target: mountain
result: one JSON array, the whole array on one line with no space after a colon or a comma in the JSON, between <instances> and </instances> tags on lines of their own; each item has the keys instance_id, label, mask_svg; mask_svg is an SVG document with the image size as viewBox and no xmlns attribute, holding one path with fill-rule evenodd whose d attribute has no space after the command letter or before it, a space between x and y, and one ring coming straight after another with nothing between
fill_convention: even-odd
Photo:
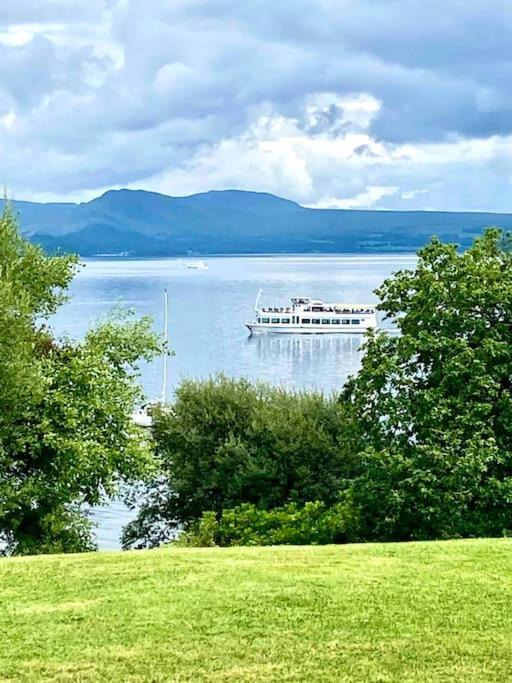
<instances>
[{"instance_id":1,"label":"mountain","mask_svg":"<svg viewBox=\"0 0 512 683\"><path fill-rule=\"evenodd\" d=\"M59 203L43 204L21 201L14 202L24 233L50 251L60 250L77 252L84 256L119 253L141 256L230 253L321 252L356 252L411 251L422 245L434 234L445 240L458 242L465 246L488 225L496 225L512 230L512 214L464 212L344 210L305 208L296 203L270 194L232 190L214 191L183 197L175 197L139 190L112 190L87 203Z\"/></svg>"}]
</instances>

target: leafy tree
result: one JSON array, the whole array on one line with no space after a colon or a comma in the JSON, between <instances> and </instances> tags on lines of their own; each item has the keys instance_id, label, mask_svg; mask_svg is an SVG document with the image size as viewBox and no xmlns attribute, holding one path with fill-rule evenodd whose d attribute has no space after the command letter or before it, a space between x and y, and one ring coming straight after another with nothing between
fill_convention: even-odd
<instances>
[{"instance_id":1,"label":"leafy tree","mask_svg":"<svg viewBox=\"0 0 512 683\"><path fill-rule=\"evenodd\" d=\"M94 546L84 506L92 506L115 494L120 483L137 479L147 473L152 463L151 444L146 434L131 423L130 412L141 396L136 367L139 358L150 359L159 349L159 341L150 328L150 321L115 317L92 329L82 342L55 339L47 324L49 318L65 300L65 292L78 267L76 256L49 256L21 236L11 209L7 207L0 221L0 551L17 554L84 550Z\"/></svg>"},{"instance_id":2,"label":"leafy tree","mask_svg":"<svg viewBox=\"0 0 512 683\"><path fill-rule=\"evenodd\" d=\"M218 515L226 508L232 508L244 503L252 503L265 510L294 502L300 504L316 499L330 505L339 500L344 480L351 476L353 465L345 447L343 407L336 400L317 393L296 393L221 376L205 382L187 380L179 386L174 404L155 416L154 435L162 468L159 477L135 496L133 502L140 504L138 518L126 528L123 537L125 547L153 546L172 538L181 524L199 519L204 512L211 511Z\"/></svg>"},{"instance_id":3,"label":"leafy tree","mask_svg":"<svg viewBox=\"0 0 512 683\"><path fill-rule=\"evenodd\" d=\"M512 528L512 253L504 247L500 230L490 229L462 254L454 246L434 239L420 251L416 269L398 272L377 290L381 300L380 308L395 320L400 334L391 335L380 332L368 337L361 372L347 384L343 398L351 404L356 427L355 442L360 453L360 469L352 490L353 502L359 513L361 538L401 539L500 534Z\"/></svg>"}]
</instances>

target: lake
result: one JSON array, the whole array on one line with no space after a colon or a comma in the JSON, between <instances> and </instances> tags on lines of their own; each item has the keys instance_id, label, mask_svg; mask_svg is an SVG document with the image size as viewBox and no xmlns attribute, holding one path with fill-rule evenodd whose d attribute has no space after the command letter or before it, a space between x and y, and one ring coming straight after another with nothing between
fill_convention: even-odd
<instances>
[{"instance_id":1,"label":"lake","mask_svg":"<svg viewBox=\"0 0 512 683\"><path fill-rule=\"evenodd\" d=\"M169 292L169 328L170 346L175 353L169 362L169 384L171 393L184 377L205 378L216 373L265 381L291 388L316 389L329 392L339 390L349 375L359 368L361 336L355 335L256 335L250 338L243 322L253 319L254 302L259 288L263 290L259 305L286 305L292 296L309 296L329 301L368 303L377 301L372 291L395 270L415 266L415 255L328 255L280 256L215 257L206 259L208 270L186 269L184 259L87 259L71 287L71 299L53 319L54 330L80 338L92 322L104 316L118 303L134 309L141 315L151 314L159 331L163 325L163 289ZM120 503L114 502L96 512L99 545L103 550L118 547L119 533L132 514ZM157 398L161 392L161 360L142 368L142 381L149 398Z\"/></svg>"}]
</instances>

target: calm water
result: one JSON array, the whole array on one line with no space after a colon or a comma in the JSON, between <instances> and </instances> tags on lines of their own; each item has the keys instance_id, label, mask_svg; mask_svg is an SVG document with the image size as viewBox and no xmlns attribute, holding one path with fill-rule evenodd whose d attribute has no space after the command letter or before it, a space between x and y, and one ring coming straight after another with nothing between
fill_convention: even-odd
<instances>
[{"instance_id":1,"label":"calm water","mask_svg":"<svg viewBox=\"0 0 512 683\"><path fill-rule=\"evenodd\" d=\"M56 331L76 337L82 336L91 322L105 315L118 303L135 308L138 314L151 314L157 329L163 328L162 289L168 288L170 309L170 345L176 354L169 363L171 391L184 377L204 378L218 372L262 380L289 387L334 391L340 388L348 376L358 369L360 358L360 337L356 335L331 336L297 335L284 336L259 335L249 338L243 322L252 319L254 301L259 288L263 289L261 305L286 305L290 297L303 295L328 300L366 303L376 301L373 291L392 271L414 265L415 256L392 255L388 256L318 256L220 257L208 259L208 271L184 269L184 260L174 259L115 260L88 260L72 285L72 299L53 320ZM129 518L129 513L120 503L114 503L96 513L100 548L116 548L121 528ZM143 369L142 381L149 397L159 397L161 389L161 365L159 361Z\"/></svg>"}]
</instances>

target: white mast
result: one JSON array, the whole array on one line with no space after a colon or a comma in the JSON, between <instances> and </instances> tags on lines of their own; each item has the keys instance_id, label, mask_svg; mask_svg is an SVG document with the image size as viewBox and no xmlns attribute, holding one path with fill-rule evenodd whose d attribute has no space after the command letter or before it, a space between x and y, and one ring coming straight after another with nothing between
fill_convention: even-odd
<instances>
[{"instance_id":1,"label":"white mast","mask_svg":"<svg viewBox=\"0 0 512 683\"><path fill-rule=\"evenodd\" d=\"M258 291L254 307L256 314L258 314L258 308L259 300L263 290L260 288Z\"/></svg>"},{"instance_id":2,"label":"white mast","mask_svg":"<svg viewBox=\"0 0 512 683\"><path fill-rule=\"evenodd\" d=\"M153 424L151 413L151 408L159 403L164 407L167 399L167 373L168 351L168 294L167 289L164 289L164 342L162 352L163 371L162 376L162 390L160 400L153 401L146 405L142 406L137 410L132 413L131 419L137 426L145 428L151 428Z\"/></svg>"},{"instance_id":3,"label":"white mast","mask_svg":"<svg viewBox=\"0 0 512 683\"><path fill-rule=\"evenodd\" d=\"M168 293L167 289L164 289L164 343L162 355L163 365L162 388L161 399L161 403L165 405L167 398L167 372L168 350Z\"/></svg>"}]
</instances>

